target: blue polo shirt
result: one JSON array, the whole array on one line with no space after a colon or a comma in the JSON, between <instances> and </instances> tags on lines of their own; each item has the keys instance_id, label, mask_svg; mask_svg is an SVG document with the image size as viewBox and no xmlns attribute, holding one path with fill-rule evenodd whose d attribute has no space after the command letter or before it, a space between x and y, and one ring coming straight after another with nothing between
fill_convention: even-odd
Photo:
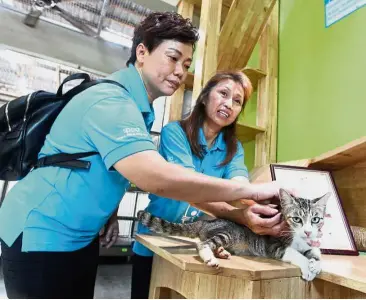
<instances>
[{"instance_id":1,"label":"blue polo shirt","mask_svg":"<svg viewBox=\"0 0 366 300\"><path fill-rule=\"evenodd\" d=\"M90 170L76 170L54 167L47 167L34 170L16 184L6 197L0 210L0 237L7 245L11 245L23 231L23 251L73 251L86 246L95 238L102 227L117 208L129 184L125 178L111 168L117 161L138 152L148 150L157 150L149 134L154 118L153 109L149 102L145 87L135 67L130 66L107 77L125 86L128 92L115 85L104 83L92 87L74 97L61 112L54 123L39 156L50 155L62 152L69 153L96 151L101 153L84 159L92 162Z\"/></svg>"},{"instance_id":2,"label":"blue polo shirt","mask_svg":"<svg viewBox=\"0 0 366 300\"><path fill-rule=\"evenodd\" d=\"M165 126L162 131L159 152L168 161L207 175L219 178L231 179L238 176L248 177L248 171L244 163L244 153L242 145L238 142L238 150L230 162L224 166L218 166L226 158L226 145L221 132L217 137L215 142L209 149L202 129L201 127L199 134L199 142L203 149L204 155L200 158L193 154L186 135L179 122L172 122ZM150 201L146 210L154 215L171 222L180 223L188 223L194 221L204 213L186 202L165 198L151 194L149 196ZM134 242L133 250L136 254L144 256L152 256L154 253L138 242ZM139 223L137 232L142 234L151 232L146 227Z\"/></svg>"}]
</instances>

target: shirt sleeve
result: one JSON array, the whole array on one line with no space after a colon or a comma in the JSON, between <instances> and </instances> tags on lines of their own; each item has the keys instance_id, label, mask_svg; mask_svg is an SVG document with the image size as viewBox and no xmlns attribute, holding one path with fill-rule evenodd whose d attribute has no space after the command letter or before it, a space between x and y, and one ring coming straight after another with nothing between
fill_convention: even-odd
<instances>
[{"instance_id":1,"label":"shirt sleeve","mask_svg":"<svg viewBox=\"0 0 366 300\"><path fill-rule=\"evenodd\" d=\"M224 178L227 179L232 179L233 177L242 176L248 178L249 176L247 167L245 166L244 159L244 150L241 144L238 141L237 146L237 151L233 158L226 166L226 168L224 174Z\"/></svg>"},{"instance_id":2,"label":"shirt sleeve","mask_svg":"<svg viewBox=\"0 0 366 300\"><path fill-rule=\"evenodd\" d=\"M148 132L141 112L138 108L134 101L128 98L116 97L111 97L100 101L93 105L84 115L82 127L88 141L100 154L105 165L109 169L118 161L135 153L148 150L157 150Z\"/></svg>"},{"instance_id":3,"label":"shirt sleeve","mask_svg":"<svg viewBox=\"0 0 366 300\"><path fill-rule=\"evenodd\" d=\"M166 161L188 168L195 170L193 162L192 153L189 142L183 129L178 123L174 122L175 123L170 123L163 128L161 133L161 137L159 150L160 154L164 157Z\"/></svg>"}]
</instances>

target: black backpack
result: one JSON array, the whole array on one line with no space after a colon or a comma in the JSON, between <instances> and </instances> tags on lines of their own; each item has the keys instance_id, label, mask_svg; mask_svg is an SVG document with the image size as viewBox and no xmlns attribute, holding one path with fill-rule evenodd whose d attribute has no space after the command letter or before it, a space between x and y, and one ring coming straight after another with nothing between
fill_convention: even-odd
<instances>
[{"instance_id":1,"label":"black backpack","mask_svg":"<svg viewBox=\"0 0 366 300\"><path fill-rule=\"evenodd\" d=\"M73 168L90 169L90 162L78 159L97 154L97 152L92 152L69 154L62 153L50 156L43 157L38 160L38 155L44 143L46 136L49 132L53 123L58 115L65 106L74 96L90 87L100 83L108 83L113 84L125 89L122 85L114 81L105 79L96 80L92 81L87 73L77 73L66 78L60 86L56 94L43 91L37 91L31 94L20 97L0 107L0 180L11 181L16 181L22 179L34 168L49 166L56 166L68 168ZM84 79L81 83L64 94L62 91L65 83L77 79Z\"/></svg>"}]
</instances>

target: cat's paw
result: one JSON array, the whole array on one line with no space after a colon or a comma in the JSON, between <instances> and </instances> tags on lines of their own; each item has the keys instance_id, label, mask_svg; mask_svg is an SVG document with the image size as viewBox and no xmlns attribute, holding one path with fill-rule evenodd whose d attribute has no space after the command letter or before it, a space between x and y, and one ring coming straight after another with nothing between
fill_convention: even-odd
<instances>
[{"instance_id":1,"label":"cat's paw","mask_svg":"<svg viewBox=\"0 0 366 300\"><path fill-rule=\"evenodd\" d=\"M231 255L229 252L222 247L218 247L220 248L216 249L214 253L217 258L224 259L230 259Z\"/></svg>"},{"instance_id":2,"label":"cat's paw","mask_svg":"<svg viewBox=\"0 0 366 300\"><path fill-rule=\"evenodd\" d=\"M312 268L314 267L310 267L310 261L308 260L307 259L307 263L300 267L301 269L302 274L302 278L307 281L311 281L315 278L317 274L316 272L312 272Z\"/></svg>"},{"instance_id":3,"label":"cat's paw","mask_svg":"<svg viewBox=\"0 0 366 300\"><path fill-rule=\"evenodd\" d=\"M213 257L209 258L210 259L204 261L206 265L211 266L209 267L217 268L215 269L219 268L219 260L214 257Z\"/></svg>"},{"instance_id":4,"label":"cat's paw","mask_svg":"<svg viewBox=\"0 0 366 300\"><path fill-rule=\"evenodd\" d=\"M314 247L309 251L305 252L304 255L309 259L321 260L321 250L319 248L315 247Z\"/></svg>"},{"instance_id":5,"label":"cat's paw","mask_svg":"<svg viewBox=\"0 0 366 300\"><path fill-rule=\"evenodd\" d=\"M315 247L313 248L312 249L311 254L314 256L309 258L311 259L312 258L314 258L316 260L320 261L321 259L321 252L320 248Z\"/></svg>"},{"instance_id":6,"label":"cat's paw","mask_svg":"<svg viewBox=\"0 0 366 300\"><path fill-rule=\"evenodd\" d=\"M321 271L321 261L313 258L309 260L309 269L311 272L316 274L317 276Z\"/></svg>"},{"instance_id":7,"label":"cat's paw","mask_svg":"<svg viewBox=\"0 0 366 300\"><path fill-rule=\"evenodd\" d=\"M211 249L207 246L204 246L198 251L199 255L206 265L210 266L211 267L217 268L219 267L219 263L218 259L215 258L214 254Z\"/></svg>"}]
</instances>

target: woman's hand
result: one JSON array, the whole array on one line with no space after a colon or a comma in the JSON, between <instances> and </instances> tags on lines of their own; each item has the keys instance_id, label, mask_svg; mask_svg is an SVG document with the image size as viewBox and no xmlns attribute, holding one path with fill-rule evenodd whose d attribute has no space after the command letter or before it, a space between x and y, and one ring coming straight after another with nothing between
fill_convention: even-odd
<instances>
[{"instance_id":1,"label":"woman's hand","mask_svg":"<svg viewBox=\"0 0 366 300\"><path fill-rule=\"evenodd\" d=\"M272 182L256 184L251 184L251 189L252 187L253 193L252 200L257 201L272 199L274 198L279 199L279 191L281 188L284 189L291 194L294 195L294 190L289 188L287 188L280 184L279 182L275 181L270 181Z\"/></svg>"},{"instance_id":2,"label":"woman's hand","mask_svg":"<svg viewBox=\"0 0 366 300\"><path fill-rule=\"evenodd\" d=\"M119 233L119 226L117 216L116 214L113 214L106 224L101 230L99 233L100 239L100 243L102 247L110 248L117 240Z\"/></svg>"},{"instance_id":3,"label":"woman's hand","mask_svg":"<svg viewBox=\"0 0 366 300\"><path fill-rule=\"evenodd\" d=\"M255 233L261 235L265 235L280 236L282 232L286 227L286 222L281 219L281 213L275 208L276 206L271 204L265 205L257 204L257 203L242 209L234 209L224 217L239 224L244 225L249 228Z\"/></svg>"}]
</instances>

